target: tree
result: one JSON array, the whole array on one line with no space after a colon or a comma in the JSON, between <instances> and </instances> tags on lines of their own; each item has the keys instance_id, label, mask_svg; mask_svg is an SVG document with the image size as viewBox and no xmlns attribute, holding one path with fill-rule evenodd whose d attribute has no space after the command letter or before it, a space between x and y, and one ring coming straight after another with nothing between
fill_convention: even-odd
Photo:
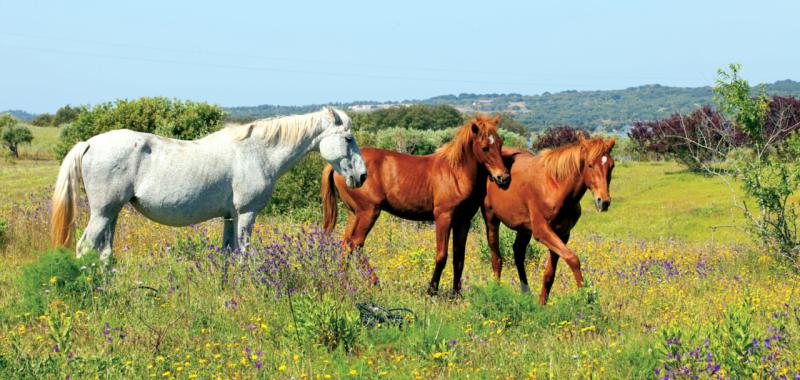
<instances>
[{"instance_id":1,"label":"tree","mask_svg":"<svg viewBox=\"0 0 800 380\"><path fill-rule=\"evenodd\" d=\"M59 126L65 124L70 123L77 119L81 112L85 111L85 107L71 107L69 104L58 109L54 117L52 125Z\"/></svg>"},{"instance_id":2,"label":"tree","mask_svg":"<svg viewBox=\"0 0 800 380\"><path fill-rule=\"evenodd\" d=\"M186 140L195 139L206 135L219 129L222 125L224 114L220 107L201 102L197 102L173 100L161 97L149 98L144 97L139 99L102 103L90 108L86 107L79 113L76 119L61 130L60 141L55 150L58 157L63 157L76 142L86 140L95 135L112 130L125 128L136 131L152 133L168 137Z\"/></svg>"},{"instance_id":3,"label":"tree","mask_svg":"<svg viewBox=\"0 0 800 380\"><path fill-rule=\"evenodd\" d=\"M42 127L53 126L54 124L54 116L46 113L47 114L41 114L36 116L31 122L31 124L37 126Z\"/></svg>"},{"instance_id":4,"label":"tree","mask_svg":"<svg viewBox=\"0 0 800 380\"><path fill-rule=\"evenodd\" d=\"M575 143L579 141L579 135L581 135L585 138L589 138L589 134L585 131L576 129L566 125L561 126L551 127L543 132L536 140L533 145L534 150L550 149L569 144Z\"/></svg>"},{"instance_id":5,"label":"tree","mask_svg":"<svg viewBox=\"0 0 800 380\"><path fill-rule=\"evenodd\" d=\"M440 130L458 127L463 123L464 119L458 110L448 105L438 105L434 106L422 105L411 105L409 106L399 106L382 109L370 112L353 113L351 116L354 129L364 131L375 131L390 128L401 128L423 130Z\"/></svg>"},{"instance_id":6,"label":"tree","mask_svg":"<svg viewBox=\"0 0 800 380\"><path fill-rule=\"evenodd\" d=\"M19 157L18 152L18 146L21 144L25 144L30 143L33 139L30 129L19 124L12 124L12 125L3 127L0 130L0 139L5 146L10 150L12 157L17 158Z\"/></svg>"}]
</instances>

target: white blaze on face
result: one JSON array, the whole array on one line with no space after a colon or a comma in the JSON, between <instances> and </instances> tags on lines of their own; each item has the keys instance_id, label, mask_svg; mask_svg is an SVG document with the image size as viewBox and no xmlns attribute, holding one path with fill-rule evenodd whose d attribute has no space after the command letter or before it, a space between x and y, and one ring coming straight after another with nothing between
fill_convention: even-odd
<instances>
[{"instance_id":1,"label":"white blaze on face","mask_svg":"<svg viewBox=\"0 0 800 380\"><path fill-rule=\"evenodd\" d=\"M601 164L604 165L607 163L607 156L602 156L601 160Z\"/></svg>"},{"instance_id":2,"label":"white blaze on face","mask_svg":"<svg viewBox=\"0 0 800 380\"><path fill-rule=\"evenodd\" d=\"M490 144L494 144L494 139L492 135L491 134L488 138L489 145Z\"/></svg>"}]
</instances>

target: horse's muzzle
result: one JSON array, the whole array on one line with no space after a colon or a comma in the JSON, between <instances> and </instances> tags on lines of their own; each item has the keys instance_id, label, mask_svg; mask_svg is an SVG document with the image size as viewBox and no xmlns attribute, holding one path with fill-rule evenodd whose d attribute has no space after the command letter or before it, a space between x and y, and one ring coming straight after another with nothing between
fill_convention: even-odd
<instances>
[{"instance_id":1,"label":"horse's muzzle","mask_svg":"<svg viewBox=\"0 0 800 380\"><path fill-rule=\"evenodd\" d=\"M365 182L367 178L367 173L365 172L360 175L361 176L357 176L355 175L351 176L352 186L348 187L354 188L358 188L362 186Z\"/></svg>"},{"instance_id":2,"label":"horse's muzzle","mask_svg":"<svg viewBox=\"0 0 800 380\"><path fill-rule=\"evenodd\" d=\"M507 188L510 183L511 179L509 173L505 173L499 176L492 176L493 181L500 187L503 188Z\"/></svg>"},{"instance_id":3,"label":"horse's muzzle","mask_svg":"<svg viewBox=\"0 0 800 380\"><path fill-rule=\"evenodd\" d=\"M602 200L601 198L597 198L596 200L595 198L595 203L597 210L601 212L605 212L607 211L609 207L611 202L609 198L609 200Z\"/></svg>"}]
</instances>

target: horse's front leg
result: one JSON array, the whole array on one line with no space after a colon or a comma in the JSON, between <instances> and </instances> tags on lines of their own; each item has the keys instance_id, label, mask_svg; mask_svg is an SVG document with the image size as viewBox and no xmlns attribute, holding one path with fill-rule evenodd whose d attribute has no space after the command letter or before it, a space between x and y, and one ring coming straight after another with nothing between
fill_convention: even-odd
<instances>
[{"instance_id":1,"label":"horse's front leg","mask_svg":"<svg viewBox=\"0 0 800 380\"><path fill-rule=\"evenodd\" d=\"M554 253L564 260L565 263L569 266L573 273L576 283L579 288L583 287L584 283L581 270L581 264L579 259L566 245L560 236L559 237L546 221L542 221L532 223L533 227L533 236ZM552 281L548 287L546 281L540 296L540 303L545 304L549 293L549 286L552 286ZM555 271L555 260L550 260L553 262L552 268L553 276ZM544 280L548 280L547 272ZM564 236L568 239L569 235ZM547 291L544 290L547 286ZM548 263L548 270L550 266Z\"/></svg>"},{"instance_id":2,"label":"horse's front leg","mask_svg":"<svg viewBox=\"0 0 800 380\"><path fill-rule=\"evenodd\" d=\"M435 223L436 227L436 251L434 271L428 289L428 295L434 295L438 292L438 288L442 272L446 264L448 252L448 242L450 235L451 226L453 211L451 210L440 212L434 212Z\"/></svg>"},{"instance_id":3,"label":"horse's front leg","mask_svg":"<svg viewBox=\"0 0 800 380\"><path fill-rule=\"evenodd\" d=\"M454 295L460 294L462 285L461 279L462 277L465 261L465 253L466 245L470 223L470 218L453 223L453 252L454 256L452 261L453 269L453 289Z\"/></svg>"},{"instance_id":4,"label":"horse's front leg","mask_svg":"<svg viewBox=\"0 0 800 380\"><path fill-rule=\"evenodd\" d=\"M245 246L249 245L253 229L257 214L256 212L243 212L238 215L236 226L237 227L236 242L237 247Z\"/></svg>"}]
</instances>

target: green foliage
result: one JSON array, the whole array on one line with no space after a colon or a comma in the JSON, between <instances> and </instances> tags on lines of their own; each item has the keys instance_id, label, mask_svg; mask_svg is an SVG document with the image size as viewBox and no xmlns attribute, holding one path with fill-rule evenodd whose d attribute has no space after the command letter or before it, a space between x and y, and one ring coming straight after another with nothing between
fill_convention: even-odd
<instances>
[{"instance_id":1,"label":"green foliage","mask_svg":"<svg viewBox=\"0 0 800 380\"><path fill-rule=\"evenodd\" d=\"M22 297L20 302L24 309L37 315L45 311L51 301L59 298L79 302L88 300L102 279L101 273L103 265L96 252L90 252L77 259L74 254L62 249L53 249L40 256L38 260L27 265L23 268L17 281Z\"/></svg>"},{"instance_id":2,"label":"green foliage","mask_svg":"<svg viewBox=\"0 0 800 380\"><path fill-rule=\"evenodd\" d=\"M764 135L766 117L769 110L769 102L763 88L756 97L751 97L749 83L738 75L742 67L737 64L730 64L729 71L719 70L719 76L714 89L719 107L734 123L734 127L744 131L750 139L753 151L737 167L737 172L742 181L743 191L757 203L759 209L756 213L752 211L743 203L749 229L755 238L780 257L795 261L800 250L800 243L797 226L797 205L790 201L790 197L800 189L800 163L797 155L790 154L782 159L775 154L783 141L765 140ZM797 135L787 140L788 147L784 149L790 151L797 149Z\"/></svg>"},{"instance_id":3,"label":"green foliage","mask_svg":"<svg viewBox=\"0 0 800 380\"><path fill-rule=\"evenodd\" d=\"M74 144L80 141L84 141L95 135L112 130L125 128L136 131L152 133L168 137L187 140L195 139L220 129L225 114L219 107L202 102L172 100L160 97L131 100L118 100L113 103L109 102L96 105L79 112L77 117L73 122L62 129L59 144L56 148L57 157L63 157Z\"/></svg>"},{"instance_id":4,"label":"green foliage","mask_svg":"<svg viewBox=\"0 0 800 380\"><path fill-rule=\"evenodd\" d=\"M88 109L85 107L71 107L69 104L58 109L53 117L53 121L52 125L57 126L62 126L60 125L71 123L76 120L81 113L86 111Z\"/></svg>"},{"instance_id":5,"label":"green foliage","mask_svg":"<svg viewBox=\"0 0 800 380\"><path fill-rule=\"evenodd\" d=\"M357 311L349 302L334 298L330 293L326 292L320 297L306 296L291 299L297 302L296 312L297 316L297 331L300 336L313 344L321 345L331 351L335 350L341 346L346 353L354 353L361 331L361 322Z\"/></svg>"},{"instance_id":6,"label":"green foliage","mask_svg":"<svg viewBox=\"0 0 800 380\"><path fill-rule=\"evenodd\" d=\"M54 125L54 116L46 113L47 114L41 114L36 116L31 122L32 125L41 127L52 126Z\"/></svg>"},{"instance_id":7,"label":"green foliage","mask_svg":"<svg viewBox=\"0 0 800 380\"><path fill-rule=\"evenodd\" d=\"M392 107L370 112L351 113L354 129L365 131L375 131L390 128L402 128L424 130L440 130L458 127L463 123L464 119L457 109L447 105L430 106L415 104L416 105Z\"/></svg>"},{"instance_id":8,"label":"green foliage","mask_svg":"<svg viewBox=\"0 0 800 380\"><path fill-rule=\"evenodd\" d=\"M740 77L741 64L729 64L729 72L719 68L716 84L713 90L715 94L714 99L722 112L732 117L736 127L742 129L748 136L751 142L755 144L758 150L764 143L764 132L763 134L765 116L769 110L769 100L766 95L764 86L760 87L757 97L751 97L751 88L748 82Z\"/></svg>"},{"instance_id":9,"label":"green foliage","mask_svg":"<svg viewBox=\"0 0 800 380\"><path fill-rule=\"evenodd\" d=\"M798 235L798 216L796 203L790 201L790 197L800 189L800 167L798 162L785 163L778 160L747 160L740 164L742 187L746 194L756 201L759 212L753 212L745 207L745 214L749 220L750 231L773 252L781 256L793 260L797 258L799 244Z\"/></svg>"},{"instance_id":10,"label":"green foliage","mask_svg":"<svg viewBox=\"0 0 800 380\"><path fill-rule=\"evenodd\" d=\"M0 140L4 146L8 149L13 158L19 158L18 148L20 144L28 144L33 140L33 136L29 128L19 124L19 122L9 114L0 115Z\"/></svg>"}]
</instances>

